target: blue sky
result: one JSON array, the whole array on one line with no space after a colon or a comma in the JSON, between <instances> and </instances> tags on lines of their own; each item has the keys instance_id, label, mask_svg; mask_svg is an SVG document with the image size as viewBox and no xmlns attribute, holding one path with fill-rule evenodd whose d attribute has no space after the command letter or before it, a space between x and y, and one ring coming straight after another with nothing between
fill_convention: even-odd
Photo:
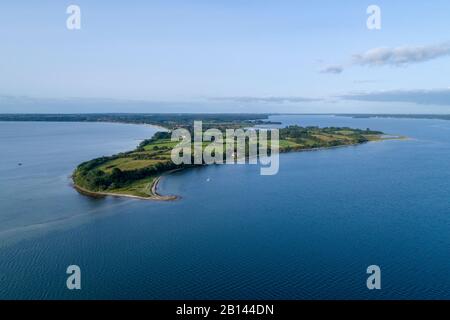
<instances>
[{"instance_id":1,"label":"blue sky","mask_svg":"<svg viewBox=\"0 0 450 320\"><path fill-rule=\"evenodd\" d=\"M445 0L425 2L407 1L351 1L236 1L232 0L134 1L111 1L61 0L29 2L19 0L0 4L0 112L277 112L450 113L450 2ZM73 3L81 7L81 30L69 31L66 27L66 8ZM366 8L374 3L381 8L382 30L368 30Z\"/></svg>"}]
</instances>

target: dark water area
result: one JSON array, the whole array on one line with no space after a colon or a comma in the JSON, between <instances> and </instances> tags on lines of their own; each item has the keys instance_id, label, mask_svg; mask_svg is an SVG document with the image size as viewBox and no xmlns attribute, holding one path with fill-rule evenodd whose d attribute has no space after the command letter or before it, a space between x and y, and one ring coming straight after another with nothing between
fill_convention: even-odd
<instances>
[{"instance_id":1,"label":"dark water area","mask_svg":"<svg viewBox=\"0 0 450 320\"><path fill-rule=\"evenodd\" d=\"M280 170L276 176L260 176L260 167L253 165L210 166L178 172L162 179L159 187L160 193L181 195L180 201L158 202L118 198L92 199L78 194L70 185L70 173L80 163L95 157L130 150L157 131L155 127L96 123L0 123L0 256L0 298L39 299L391 299L450 299L450 293L450 172L450 121L436 120L388 119L359 119L329 116L273 116L272 120L288 124L369 128L390 134L408 136L409 140L391 140L335 149L284 154L280 155ZM69 291L66 287L66 267L74 263L82 269L82 291ZM382 272L382 291L369 291L366 286L367 266L380 265Z\"/></svg>"}]
</instances>

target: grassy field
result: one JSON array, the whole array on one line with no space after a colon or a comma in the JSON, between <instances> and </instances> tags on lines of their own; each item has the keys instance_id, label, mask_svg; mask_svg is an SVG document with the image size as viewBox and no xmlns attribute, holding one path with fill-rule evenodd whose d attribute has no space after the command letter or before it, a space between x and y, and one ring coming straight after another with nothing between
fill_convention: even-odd
<instances>
[{"instance_id":1,"label":"grassy field","mask_svg":"<svg viewBox=\"0 0 450 320\"><path fill-rule=\"evenodd\" d=\"M114 193L128 195L133 195L141 197L148 197L153 195L151 188L152 188L153 183L157 177L153 176L155 177L150 177L130 182L129 184L123 187L110 190L111 193Z\"/></svg>"}]
</instances>

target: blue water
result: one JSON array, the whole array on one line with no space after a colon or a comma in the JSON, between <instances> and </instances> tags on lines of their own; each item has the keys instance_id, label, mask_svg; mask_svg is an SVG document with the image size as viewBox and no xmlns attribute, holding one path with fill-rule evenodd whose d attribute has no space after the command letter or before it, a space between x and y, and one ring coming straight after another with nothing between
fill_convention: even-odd
<instances>
[{"instance_id":1,"label":"blue water","mask_svg":"<svg viewBox=\"0 0 450 320\"><path fill-rule=\"evenodd\" d=\"M284 154L280 156L280 170L277 176L260 176L258 166L212 166L175 173L161 181L160 192L181 195L182 199L174 202L156 202L111 198L96 200L79 195L71 188L69 176L76 164L97 156L128 150L157 130L151 127L112 124L60 123L0 123L0 200L0 298L76 299L80 298L211 299L450 299L450 165L450 122L435 120L385 119L358 119L328 116L276 116L272 118L287 124L345 126L376 129L392 134L406 135L411 139L369 143L358 146L319 151ZM82 291L66 290L66 266L78 264L82 271ZM369 291L366 287L366 268L374 263L382 269L382 291Z\"/></svg>"}]
</instances>

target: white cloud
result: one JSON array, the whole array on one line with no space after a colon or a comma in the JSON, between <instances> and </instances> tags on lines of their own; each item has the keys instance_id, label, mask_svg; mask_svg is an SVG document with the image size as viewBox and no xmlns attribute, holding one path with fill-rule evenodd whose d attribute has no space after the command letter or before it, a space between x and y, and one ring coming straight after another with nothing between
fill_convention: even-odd
<instances>
[{"instance_id":1,"label":"white cloud","mask_svg":"<svg viewBox=\"0 0 450 320\"><path fill-rule=\"evenodd\" d=\"M364 66L406 66L412 64L425 62L447 56L450 56L450 41L442 44L423 46L403 46L391 48L385 47L380 47L371 49L363 53L353 55L352 60L349 66L355 65ZM340 65L338 66L334 65L326 68L321 71L323 73L339 74L343 72L345 68Z\"/></svg>"},{"instance_id":2,"label":"white cloud","mask_svg":"<svg viewBox=\"0 0 450 320\"><path fill-rule=\"evenodd\" d=\"M339 65L335 65L333 66L329 66L325 68L320 71L322 73L335 74L339 74L343 72L344 68L344 67Z\"/></svg>"},{"instance_id":3,"label":"white cloud","mask_svg":"<svg viewBox=\"0 0 450 320\"><path fill-rule=\"evenodd\" d=\"M411 47L406 46L393 48L375 48L361 54L357 54L353 56L353 64L361 65L378 66L390 65L397 66L403 66L409 64L418 63L427 61L450 55L450 43L443 43L445 44L427 46Z\"/></svg>"}]
</instances>

